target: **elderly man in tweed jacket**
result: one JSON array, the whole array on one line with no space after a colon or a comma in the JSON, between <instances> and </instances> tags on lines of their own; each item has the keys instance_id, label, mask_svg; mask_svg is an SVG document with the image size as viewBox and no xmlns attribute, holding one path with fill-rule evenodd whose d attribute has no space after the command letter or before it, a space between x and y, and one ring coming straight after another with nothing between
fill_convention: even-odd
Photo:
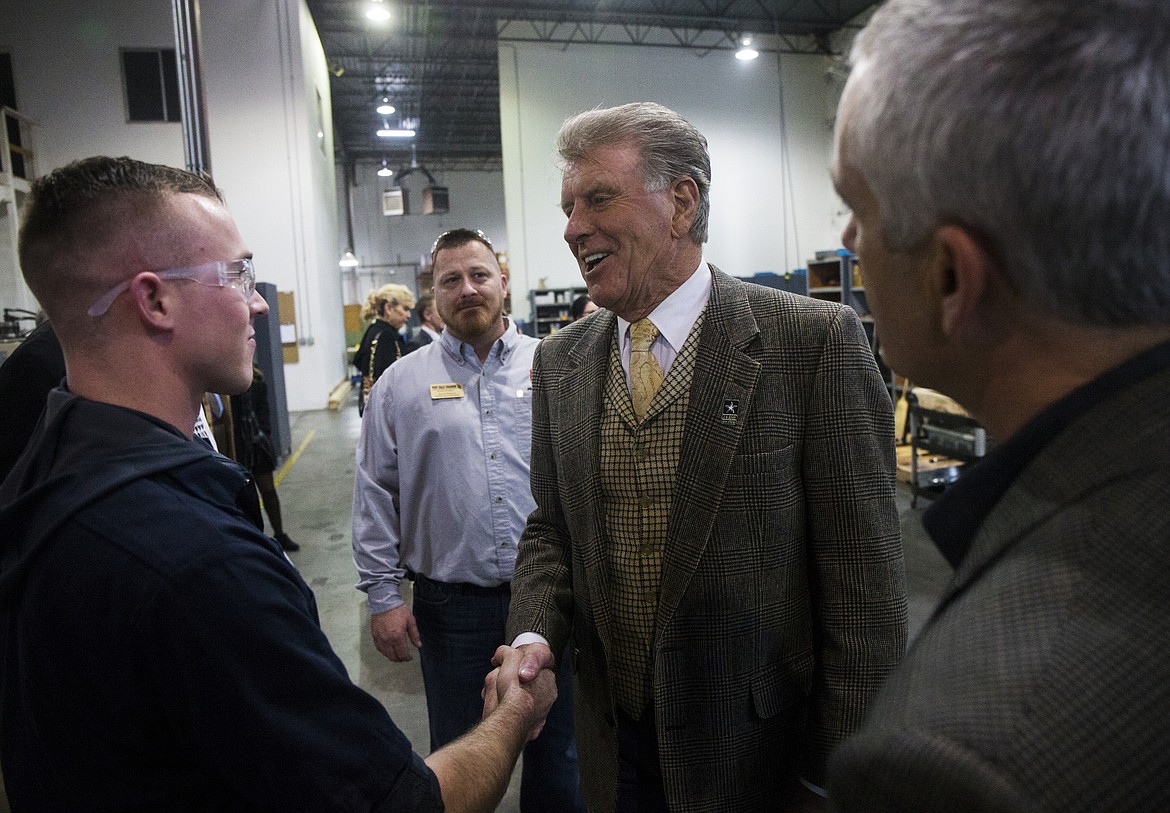
<instances>
[{"instance_id":1,"label":"elderly man in tweed jacket","mask_svg":"<svg viewBox=\"0 0 1170 813\"><path fill-rule=\"evenodd\" d=\"M704 137L679 115L656 104L636 104L581 114L565 123L557 140L565 166L561 205L568 219L565 234L593 299L605 309L543 341L535 360L532 486L537 505L521 541L508 628L514 645L496 654L504 672L526 680L571 641L575 668L577 728L583 789L591 810L747 811L780 809L817 799L810 787L819 785L828 752L858 725L873 693L902 655L907 627L903 565L894 493L892 409L856 314L845 308L743 283L704 263L710 166Z\"/></svg>"}]
</instances>

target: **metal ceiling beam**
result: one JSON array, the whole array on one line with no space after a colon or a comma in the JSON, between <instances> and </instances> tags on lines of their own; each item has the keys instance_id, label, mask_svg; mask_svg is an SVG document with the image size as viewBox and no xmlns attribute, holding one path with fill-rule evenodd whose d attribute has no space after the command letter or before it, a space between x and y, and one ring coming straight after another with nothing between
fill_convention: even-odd
<instances>
[{"instance_id":1,"label":"metal ceiling beam","mask_svg":"<svg viewBox=\"0 0 1170 813\"><path fill-rule=\"evenodd\" d=\"M734 50L738 36L752 33L765 51L799 54L829 53L828 32L839 30L874 0L528 0L479 0L417 0L394 3L395 17L384 30L369 25L362 15L363 0L308 0L333 75L332 84L336 149L349 160L408 162L412 142L419 160L434 170L458 168L498 170L501 164L497 48L500 41L537 41L564 47L583 43L693 49L700 53ZM411 142L387 143L373 134L380 120L373 108L383 94L399 109L390 119L406 118L419 122L419 135Z\"/></svg>"},{"instance_id":2,"label":"metal ceiling beam","mask_svg":"<svg viewBox=\"0 0 1170 813\"><path fill-rule=\"evenodd\" d=\"M497 25L515 22L546 21L561 24L603 25L725 31L730 27L762 33L812 34L835 31L855 15L837 3L835 10L820 0L786 0L769 4L762 2L731 2L718 9L702 3L703 13L679 13L680 3L661 3L658 8L634 11L609 7L592 9L581 5L523 3L491 4L461 2L457 0L430 0L424 3L399 3L398 8L408 10L426 9L427 23L444 24L441 31L421 24L408 12L382 35L388 37L451 36L485 32L492 21ZM377 34L358 13L359 4L353 0L337 3L317 1L309 3L311 10L320 9L314 16L320 34ZM815 16L794 16L801 6L809 6L816 10ZM738 12L736 7L752 8L752 13ZM345 9L344 13L329 12L332 7ZM865 3L855 3L858 12L865 7Z\"/></svg>"}]
</instances>

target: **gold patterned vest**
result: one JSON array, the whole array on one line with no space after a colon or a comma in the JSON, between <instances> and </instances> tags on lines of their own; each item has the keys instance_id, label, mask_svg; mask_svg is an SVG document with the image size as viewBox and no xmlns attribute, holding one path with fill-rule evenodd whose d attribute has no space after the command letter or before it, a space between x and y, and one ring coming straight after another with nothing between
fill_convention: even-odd
<instances>
[{"instance_id":1,"label":"gold patterned vest","mask_svg":"<svg viewBox=\"0 0 1170 813\"><path fill-rule=\"evenodd\" d=\"M614 620L610 656L610 677L617 705L636 720L651 700L651 651L666 535L679 460L696 354L703 321L702 312L666 375L642 423L637 424L616 341L611 344L610 362L603 400L601 423L601 475L604 503L606 565Z\"/></svg>"}]
</instances>

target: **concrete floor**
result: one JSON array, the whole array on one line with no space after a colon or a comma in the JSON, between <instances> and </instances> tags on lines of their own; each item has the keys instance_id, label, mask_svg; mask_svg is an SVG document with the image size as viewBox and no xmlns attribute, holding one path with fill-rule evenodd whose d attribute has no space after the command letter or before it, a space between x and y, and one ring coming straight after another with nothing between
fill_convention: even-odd
<instances>
[{"instance_id":1,"label":"concrete floor","mask_svg":"<svg viewBox=\"0 0 1170 813\"><path fill-rule=\"evenodd\" d=\"M293 454L300 450L291 467L286 462L278 488L286 532L302 546L300 550L289 555L315 593L322 627L353 681L380 700L420 754L429 753L429 742L425 698L418 659L405 663L391 663L374 648L369 632L366 596L354 588L357 578L352 558L351 517L356 445L361 427L355 400L341 410L294 413L290 416Z\"/></svg>"},{"instance_id":2,"label":"concrete floor","mask_svg":"<svg viewBox=\"0 0 1170 813\"><path fill-rule=\"evenodd\" d=\"M374 648L368 630L368 614L364 595L354 588L356 578L351 553L351 509L355 450L361 424L353 401L339 411L295 412L291 417L293 455L285 465L278 486L286 530L302 547L290 556L315 593L323 628L354 682L381 701L419 753L427 753L428 739L425 700L418 660L399 664L389 662ZM913 510L907 486L899 484L898 502L902 525L907 570L911 636L921 628L950 576L950 568L927 539L920 525L924 500ZM508 813L518 812L518 770L499 810ZM8 810L0 779L0 813Z\"/></svg>"}]
</instances>

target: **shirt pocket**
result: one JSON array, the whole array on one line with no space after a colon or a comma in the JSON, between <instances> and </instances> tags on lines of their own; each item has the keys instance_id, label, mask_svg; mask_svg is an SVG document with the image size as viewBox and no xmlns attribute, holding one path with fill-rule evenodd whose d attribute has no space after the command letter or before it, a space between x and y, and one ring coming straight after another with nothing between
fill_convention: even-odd
<instances>
[{"instance_id":1,"label":"shirt pocket","mask_svg":"<svg viewBox=\"0 0 1170 813\"><path fill-rule=\"evenodd\" d=\"M531 386L527 384L518 386L510 393L511 411L511 429L516 439L516 446L525 461L530 461L531 455L532 417L533 392Z\"/></svg>"},{"instance_id":2,"label":"shirt pocket","mask_svg":"<svg viewBox=\"0 0 1170 813\"><path fill-rule=\"evenodd\" d=\"M794 466L795 445L791 444L780 449L757 453L733 455L729 468L724 493L723 509L728 510L766 511L779 509L792 504L799 492L797 473Z\"/></svg>"},{"instance_id":3,"label":"shirt pocket","mask_svg":"<svg viewBox=\"0 0 1170 813\"><path fill-rule=\"evenodd\" d=\"M790 444L782 448L765 452L732 455L728 478L747 477L775 472L790 465L794 454L794 445Z\"/></svg>"}]
</instances>

